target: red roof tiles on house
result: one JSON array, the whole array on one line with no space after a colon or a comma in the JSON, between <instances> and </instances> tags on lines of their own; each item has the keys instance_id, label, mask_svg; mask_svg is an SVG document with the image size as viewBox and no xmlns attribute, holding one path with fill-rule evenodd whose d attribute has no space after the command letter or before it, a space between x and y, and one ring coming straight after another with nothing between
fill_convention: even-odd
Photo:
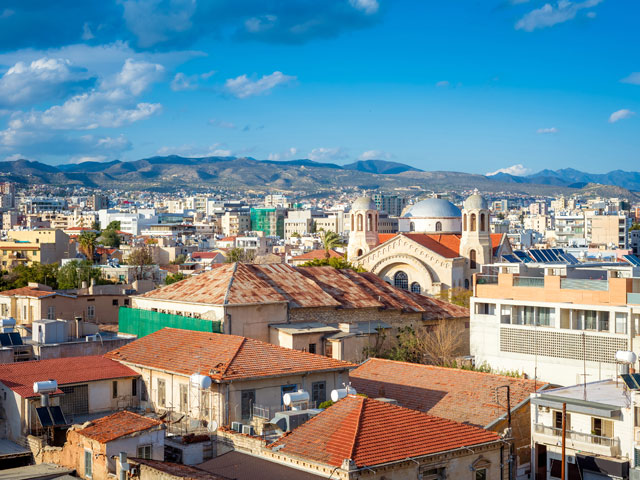
<instances>
[{"instance_id":1,"label":"red roof tiles on house","mask_svg":"<svg viewBox=\"0 0 640 480\"><path fill-rule=\"evenodd\" d=\"M109 358L130 364L190 375L196 373L210 376L214 380L221 381L304 373L311 371L338 371L352 368L356 365L323 356L277 346L257 340L239 336L165 328L106 354Z\"/></svg>"},{"instance_id":2,"label":"red roof tiles on house","mask_svg":"<svg viewBox=\"0 0 640 480\"><path fill-rule=\"evenodd\" d=\"M516 378L493 374L372 358L362 364L350 373L350 381L359 393L363 393L371 397L383 397L395 399L401 406L456 421L471 424L484 428L506 414L506 407L496 404L496 387L509 384L511 393L511 403L513 407L525 400L542 385L533 380ZM502 403L505 404L504 391L500 393Z\"/></svg>"},{"instance_id":3,"label":"red roof tiles on house","mask_svg":"<svg viewBox=\"0 0 640 480\"><path fill-rule=\"evenodd\" d=\"M394 238L399 235L406 237L442 256L446 258L455 258L460 257L460 250L461 234L434 234L412 233L400 233L398 234L378 234L380 244L384 243ZM490 234L491 241L494 253L496 252L503 239L504 234Z\"/></svg>"},{"instance_id":4,"label":"red roof tiles on house","mask_svg":"<svg viewBox=\"0 0 640 480\"><path fill-rule=\"evenodd\" d=\"M4 364L0 365L0 382L24 398L39 396L33 392L33 383L41 381L56 380L59 386L103 380L127 377L139 377L138 373L128 367L110 359L99 356L84 356L80 357L71 357Z\"/></svg>"},{"instance_id":5,"label":"red roof tiles on house","mask_svg":"<svg viewBox=\"0 0 640 480\"><path fill-rule=\"evenodd\" d=\"M27 287L22 287L16 289L0 291L0 295L7 296L24 296L36 298L40 298L49 296L53 296L57 294L57 292L48 290L41 290L37 288Z\"/></svg>"},{"instance_id":6,"label":"red roof tiles on house","mask_svg":"<svg viewBox=\"0 0 640 480\"><path fill-rule=\"evenodd\" d=\"M460 448L499 441L499 435L483 429L426 414L369 398L349 395L272 444L269 448L278 448L278 452L338 467L347 459L353 460L358 467L374 467L381 464L404 460L408 458L443 452Z\"/></svg>"},{"instance_id":7,"label":"red roof tiles on house","mask_svg":"<svg viewBox=\"0 0 640 480\"><path fill-rule=\"evenodd\" d=\"M323 249L315 249L317 250L312 250L301 255L292 258L291 260L300 261L306 261L318 259L323 259L327 258L326 255L326 251ZM329 258L344 258L341 254L332 249L329 249Z\"/></svg>"},{"instance_id":8,"label":"red roof tiles on house","mask_svg":"<svg viewBox=\"0 0 640 480\"><path fill-rule=\"evenodd\" d=\"M136 433L152 429L158 429L163 425L162 421L143 416L129 411L123 410L108 416L91 421L90 425L78 431L78 434L101 443L107 443L122 437Z\"/></svg>"}]
</instances>

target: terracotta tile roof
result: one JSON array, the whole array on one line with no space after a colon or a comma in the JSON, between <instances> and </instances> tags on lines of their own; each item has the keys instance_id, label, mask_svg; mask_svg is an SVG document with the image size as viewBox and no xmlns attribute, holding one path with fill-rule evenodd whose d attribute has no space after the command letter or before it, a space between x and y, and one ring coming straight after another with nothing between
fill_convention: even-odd
<instances>
[{"instance_id":1,"label":"terracotta tile roof","mask_svg":"<svg viewBox=\"0 0 640 480\"><path fill-rule=\"evenodd\" d=\"M221 381L304 373L311 371L335 371L353 368L353 364L333 359L323 356L277 346L257 340L239 336L165 328L106 354L109 358L130 364L165 370L187 375L198 373L209 376L214 380Z\"/></svg>"},{"instance_id":2,"label":"terracotta tile roof","mask_svg":"<svg viewBox=\"0 0 640 480\"><path fill-rule=\"evenodd\" d=\"M446 258L456 258L460 256L459 252L460 250L461 234L438 234L406 233L404 232L396 234L379 234L378 237L380 244L384 243L392 239L398 235L402 235ZM503 239L504 234L490 234L494 255Z\"/></svg>"},{"instance_id":3,"label":"terracotta tile roof","mask_svg":"<svg viewBox=\"0 0 640 480\"><path fill-rule=\"evenodd\" d=\"M238 237L236 236L227 236L217 241L220 241L227 242L234 241Z\"/></svg>"},{"instance_id":4,"label":"terracotta tile roof","mask_svg":"<svg viewBox=\"0 0 640 480\"><path fill-rule=\"evenodd\" d=\"M291 260L300 261L305 261L317 259L325 259L326 257L324 249L316 249L297 256L292 258ZM341 254L332 249L329 249L329 254L330 258L344 258Z\"/></svg>"},{"instance_id":5,"label":"terracotta tile roof","mask_svg":"<svg viewBox=\"0 0 640 480\"><path fill-rule=\"evenodd\" d=\"M128 377L139 377L138 373L119 363L101 356L84 356L11 363L0 365L0 382L24 398L39 396L33 392L33 383L41 381L56 380L59 386L94 381Z\"/></svg>"},{"instance_id":6,"label":"terracotta tile roof","mask_svg":"<svg viewBox=\"0 0 640 480\"><path fill-rule=\"evenodd\" d=\"M250 266L242 263L212 265L211 271L201 274L143 294L142 298L154 298L167 300L184 301L217 305L230 304L248 304L286 302L285 298L254 273Z\"/></svg>"},{"instance_id":7,"label":"terracotta tile roof","mask_svg":"<svg viewBox=\"0 0 640 480\"><path fill-rule=\"evenodd\" d=\"M83 436L102 443L107 443L125 436L151 429L157 429L163 425L162 421L143 416L129 411L123 410L108 416L91 421L90 425L76 432Z\"/></svg>"},{"instance_id":8,"label":"terracotta tile roof","mask_svg":"<svg viewBox=\"0 0 640 480\"><path fill-rule=\"evenodd\" d=\"M200 468L186 465L149 459L144 459L132 457L129 457L128 461L132 463L143 465L155 470L168 474L168 478L174 479L178 478L186 480L233 480L228 477L217 474L214 474Z\"/></svg>"},{"instance_id":9,"label":"terracotta tile roof","mask_svg":"<svg viewBox=\"0 0 640 480\"><path fill-rule=\"evenodd\" d=\"M335 404L272 444L270 448L279 447L279 453L300 457L333 466L340 467L345 459L352 459L358 467L373 467L384 463L407 460L407 458L431 454L498 441L500 436L490 431L368 398L350 395Z\"/></svg>"},{"instance_id":10,"label":"terracotta tile roof","mask_svg":"<svg viewBox=\"0 0 640 480\"><path fill-rule=\"evenodd\" d=\"M34 246L24 245L17 243L19 244L5 245L0 246L0 249L5 250L24 250L35 251L40 249L40 247L38 246Z\"/></svg>"},{"instance_id":11,"label":"terracotta tile roof","mask_svg":"<svg viewBox=\"0 0 640 480\"><path fill-rule=\"evenodd\" d=\"M374 297L370 296L367 292L352 281L343 272L332 267L297 267L298 271L316 283L323 290L340 303L343 308L376 308L384 307L384 304L379 301Z\"/></svg>"},{"instance_id":12,"label":"terracotta tile roof","mask_svg":"<svg viewBox=\"0 0 640 480\"><path fill-rule=\"evenodd\" d=\"M511 403L512 407L525 400L536 390L536 381L528 379L522 379L493 374L371 358L350 373L350 381L359 393L363 393L371 397L383 397L396 399L399 405L456 421L484 427L506 414L506 408L496 403L496 387L508 384L511 388ZM503 389L500 393L501 403L506 404L505 394ZM538 381L537 388L542 386Z\"/></svg>"},{"instance_id":13,"label":"terracotta tile roof","mask_svg":"<svg viewBox=\"0 0 640 480\"><path fill-rule=\"evenodd\" d=\"M27 287L23 287L15 289L0 291L0 295L7 296L26 296L30 297L39 298L50 296L54 296L58 293L54 291L42 290L37 288Z\"/></svg>"},{"instance_id":14,"label":"terracotta tile roof","mask_svg":"<svg viewBox=\"0 0 640 480\"><path fill-rule=\"evenodd\" d=\"M199 258L206 259L213 259L217 256L220 255L220 251L212 251L208 252L195 252L191 255L193 259Z\"/></svg>"}]
</instances>

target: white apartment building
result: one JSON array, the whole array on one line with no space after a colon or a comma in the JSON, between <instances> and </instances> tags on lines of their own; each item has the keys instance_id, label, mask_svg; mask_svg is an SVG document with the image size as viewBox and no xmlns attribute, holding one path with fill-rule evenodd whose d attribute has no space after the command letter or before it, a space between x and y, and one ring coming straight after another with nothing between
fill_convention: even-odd
<instances>
[{"instance_id":1,"label":"white apartment building","mask_svg":"<svg viewBox=\"0 0 640 480\"><path fill-rule=\"evenodd\" d=\"M638 269L630 266L605 268L548 264L538 268L517 264L500 267L495 264L489 267L501 270L497 275L476 275L474 281L474 295L471 300L470 337L471 351L477 365L485 363L498 370L523 372L530 378L536 377L547 384L572 385L583 381L585 372L587 381L615 378L616 372L615 353L620 350L640 352L640 278L631 278Z\"/></svg>"},{"instance_id":2,"label":"white apartment building","mask_svg":"<svg viewBox=\"0 0 640 480\"><path fill-rule=\"evenodd\" d=\"M557 479L561 478L562 456L562 408L566 405L565 439L566 469L566 479L571 480L640 479L640 398L637 390L628 388L622 380L609 379L550 390L531 395L532 471L536 472L535 480Z\"/></svg>"}]
</instances>

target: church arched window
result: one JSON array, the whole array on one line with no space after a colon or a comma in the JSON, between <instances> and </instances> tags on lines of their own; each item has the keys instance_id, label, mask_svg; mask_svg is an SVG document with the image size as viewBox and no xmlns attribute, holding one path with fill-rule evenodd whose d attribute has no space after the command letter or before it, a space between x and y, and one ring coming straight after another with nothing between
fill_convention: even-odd
<instances>
[{"instance_id":1,"label":"church arched window","mask_svg":"<svg viewBox=\"0 0 640 480\"><path fill-rule=\"evenodd\" d=\"M466 231L467 229L467 216L465 213L463 216L463 231Z\"/></svg>"},{"instance_id":2,"label":"church arched window","mask_svg":"<svg viewBox=\"0 0 640 480\"><path fill-rule=\"evenodd\" d=\"M415 224L414 222L410 222L409 230L412 232L416 231L415 230Z\"/></svg>"},{"instance_id":3,"label":"church arched window","mask_svg":"<svg viewBox=\"0 0 640 480\"><path fill-rule=\"evenodd\" d=\"M357 219L357 229L358 231L362 231L363 229L363 218L362 214L358 214Z\"/></svg>"},{"instance_id":4,"label":"church arched window","mask_svg":"<svg viewBox=\"0 0 640 480\"><path fill-rule=\"evenodd\" d=\"M355 229L354 225L354 221L355 215L351 215L351 231L354 231Z\"/></svg>"},{"instance_id":5,"label":"church arched window","mask_svg":"<svg viewBox=\"0 0 640 480\"><path fill-rule=\"evenodd\" d=\"M470 219L470 231L476 231L476 214L471 214Z\"/></svg>"},{"instance_id":6,"label":"church arched window","mask_svg":"<svg viewBox=\"0 0 640 480\"><path fill-rule=\"evenodd\" d=\"M438 232L442 231L442 224L439 220L435 225L435 231Z\"/></svg>"},{"instance_id":7,"label":"church arched window","mask_svg":"<svg viewBox=\"0 0 640 480\"><path fill-rule=\"evenodd\" d=\"M378 228L379 220L377 212L374 217L374 231L378 232Z\"/></svg>"},{"instance_id":8,"label":"church arched window","mask_svg":"<svg viewBox=\"0 0 640 480\"><path fill-rule=\"evenodd\" d=\"M470 269L475 269L477 268L476 255L476 251L472 249L472 250L469 251Z\"/></svg>"},{"instance_id":9,"label":"church arched window","mask_svg":"<svg viewBox=\"0 0 640 480\"><path fill-rule=\"evenodd\" d=\"M405 272L401 271L398 271L394 276L394 285L395 287L403 289L408 290L408 276Z\"/></svg>"},{"instance_id":10,"label":"church arched window","mask_svg":"<svg viewBox=\"0 0 640 480\"><path fill-rule=\"evenodd\" d=\"M485 231L485 215L486 214L482 213L480 215L480 231L483 232Z\"/></svg>"},{"instance_id":11,"label":"church arched window","mask_svg":"<svg viewBox=\"0 0 640 480\"><path fill-rule=\"evenodd\" d=\"M411 292L420 294L421 292L421 287L419 283L417 282L413 282L411 285Z\"/></svg>"},{"instance_id":12,"label":"church arched window","mask_svg":"<svg viewBox=\"0 0 640 480\"><path fill-rule=\"evenodd\" d=\"M367 215L367 231L371 231L373 230L372 225L372 215L373 214L369 213Z\"/></svg>"},{"instance_id":13,"label":"church arched window","mask_svg":"<svg viewBox=\"0 0 640 480\"><path fill-rule=\"evenodd\" d=\"M356 253L356 256L359 257L363 255L363 251L362 249L358 249Z\"/></svg>"}]
</instances>

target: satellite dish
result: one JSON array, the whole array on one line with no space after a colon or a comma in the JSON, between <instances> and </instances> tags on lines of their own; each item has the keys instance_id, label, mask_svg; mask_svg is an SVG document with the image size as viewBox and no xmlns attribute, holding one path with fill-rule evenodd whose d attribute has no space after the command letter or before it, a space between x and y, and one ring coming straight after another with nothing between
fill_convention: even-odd
<instances>
[{"instance_id":1,"label":"satellite dish","mask_svg":"<svg viewBox=\"0 0 640 480\"><path fill-rule=\"evenodd\" d=\"M209 423L208 427L209 431L214 432L216 431L218 427L218 423L214 420L213 420Z\"/></svg>"}]
</instances>

